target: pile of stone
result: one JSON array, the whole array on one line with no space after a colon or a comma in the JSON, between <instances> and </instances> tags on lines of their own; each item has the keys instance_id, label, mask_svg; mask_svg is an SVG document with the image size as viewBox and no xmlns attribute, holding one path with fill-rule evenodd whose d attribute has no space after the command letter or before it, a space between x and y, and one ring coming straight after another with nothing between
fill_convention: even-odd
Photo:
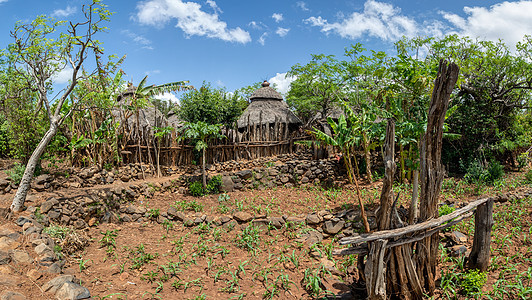
<instances>
[{"instance_id":1,"label":"pile of stone","mask_svg":"<svg viewBox=\"0 0 532 300\"><path fill-rule=\"evenodd\" d=\"M26 296L18 292L10 290L15 288L22 279L11 271L10 265L25 266L37 266L30 269L25 275L36 283L43 280L43 274L55 274L56 277L46 282L41 286L41 290L47 294L46 298L53 298L62 300L71 299L89 299L91 296L89 290L81 285L81 282L71 275L61 275L64 262L59 258L54 250L55 244L48 234L43 233L43 225L33 218L21 216L16 220L16 224L21 227L22 232L18 232L5 228L0 228L0 275L0 285L3 291L0 295L0 299L15 299L19 300L28 299ZM33 249L32 254L22 248L24 242L30 242Z\"/></svg>"}]
</instances>

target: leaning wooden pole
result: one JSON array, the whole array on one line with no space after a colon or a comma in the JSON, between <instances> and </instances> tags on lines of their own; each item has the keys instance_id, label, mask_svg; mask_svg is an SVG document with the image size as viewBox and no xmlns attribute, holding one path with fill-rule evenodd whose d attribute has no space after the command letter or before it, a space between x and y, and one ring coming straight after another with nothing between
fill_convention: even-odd
<instances>
[{"instance_id":1,"label":"leaning wooden pole","mask_svg":"<svg viewBox=\"0 0 532 300\"><path fill-rule=\"evenodd\" d=\"M453 63L448 64L445 60L441 60L439 64L439 68L432 95L428 113L427 129L422 141L420 155L420 176L419 221L425 221L429 219L438 217L438 202L441 189L441 185L444 175L444 169L441 163L442 142L443 132L443 125L450 100L450 96L457 81L459 72L459 67ZM417 244L415 255L415 260L417 263L417 273L427 294L433 295L436 285L435 280L438 248L439 242L439 235L435 234L430 237L425 238Z\"/></svg>"}]
</instances>

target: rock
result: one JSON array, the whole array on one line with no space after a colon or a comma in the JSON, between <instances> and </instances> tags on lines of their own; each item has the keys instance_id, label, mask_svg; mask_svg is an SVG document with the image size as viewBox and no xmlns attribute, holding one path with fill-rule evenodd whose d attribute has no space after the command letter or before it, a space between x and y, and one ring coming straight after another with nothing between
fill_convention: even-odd
<instances>
[{"instance_id":1,"label":"rock","mask_svg":"<svg viewBox=\"0 0 532 300\"><path fill-rule=\"evenodd\" d=\"M330 234L336 234L341 230L343 229L345 222L344 220L340 220L336 222L332 220L329 220L325 222L322 227L325 233Z\"/></svg>"},{"instance_id":2,"label":"rock","mask_svg":"<svg viewBox=\"0 0 532 300\"><path fill-rule=\"evenodd\" d=\"M452 257L453 256L459 256L464 255L467 251L467 247L464 245L455 245L450 248Z\"/></svg>"},{"instance_id":3,"label":"rock","mask_svg":"<svg viewBox=\"0 0 532 300\"><path fill-rule=\"evenodd\" d=\"M61 214L59 212L52 210L50 211L49 211L47 215L50 220L51 218L51 220L59 218Z\"/></svg>"},{"instance_id":4,"label":"rock","mask_svg":"<svg viewBox=\"0 0 532 300\"><path fill-rule=\"evenodd\" d=\"M0 178L0 189L4 189L10 185L10 182L7 180L2 178L1 180Z\"/></svg>"},{"instance_id":5,"label":"rock","mask_svg":"<svg viewBox=\"0 0 532 300\"><path fill-rule=\"evenodd\" d=\"M67 281L59 288L55 295L56 299L61 300L70 300L87 299L91 297L90 293L88 289L76 283Z\"/></svg>"},{"instance_id":6,"label":"rock","mask_svg":"<svg viewBox=\"0 0 532 300\"><path fill-rule=\"evenodd\" d=\"M0 296L0 300L25 300L27 299L24 295L17 292L9 291L4 291Z\"/></svg>"},{"instance_id":7,"label":"rock","mask_svg":"<svg viewBox=\"0 0 532 300\"><path fill-rule=\"evenodd\" d=\"M42 204L40 210L41 213L44 214L48 213L49 210L55 205L59 203L59 201L54 198L52 198Z\"/></svg>"},{"instance_id":8,"label":"rock","mask_svg":"<svg viewBox=\"0 0 532 300\"><path fill-rule=\"evenodd\" d=\"M230 222L232 219L231 217L224 215L220 217L220 222L223 224Z\"/></svg>"},{"instance_id":9,"label":"rock","mask_svg":"<svg viewBox=\"0 0 532 300\"><path fill-rule=\"evenodd\" d=\"M271 217L268 219L271 225L278 229L284 226L285 222L284 218L280 217Z\"/></svg>"},{"instance_id":10,"label":"rock","mask_svg":"<svg viewBox=\"0 0 532 300\"><path fill-rule=\"evenodd\" d=\"M42 243L41 244L35 247L34 250L38 255L41 255L46 252L50 252L53 250L46 245L47 244Z\"/></svg>"},{"instance_id":11,"label":"rock","mask_svg":"<svg viewBox=\"0 0 532 300\"><path fill-rule=\"evenodd\" d=\"M284 218L287 224L288 223L289 223L293 225L299 225L304 223L305 221L305 219L292 216L291 216Z\"/></svg>"},{"instance_id":12,"label":"rock","mask_svg":"<svg viewBox=\"0 0 532 300\"><path fill-rule=\"evenodd\" d=\"M246 212L240 211L233 214L233 217L236 221L241 222L248 222L253 219L253 216Z\"/></svg>"},{"instance_id":13,"label":"rock","mask_svg":"<svg viewBox=\"0 0 532 300\"><path fill-rule=\"evenodd\" d=\"M242 179L246 180L252 177L253 174L251 170L243 170L236 173L236 175L240 177Z\"/></svg>"},{"instance_id":14,"label":"rock","mask_svg":"<svg viewBox=\"0 0 532 300\"><path fill-rule=\"evenodd\" d=\"M320 233L316 231L311 231L307 233L300 236L296 241L301 243L305 243L309 246L311 246L322 241L323 239L323 235Z\"/></svg>"},{"instance_id":15,"label":"rock","mask_svg":"<svg viewBox=\"0 0 532 300\"><path fill-rule=\"evenodd\" d=\"M83 229L87 227L89 225L83 220L76 220L73 225L74 225L75 229Z\"/></svg>"},{"instance_id":16,"label":"rock","mask_svg":"<svg viewBox=\"0 0 532 300\"><path fill-rule=\"evenodd\" d=\"M172 218L173 219L177 217L177 213L178 213L177 209L173 206L170 206L167 211L168 216Z\"/></svg>"},{"instance_id":17,"label":"rock","mask_svg":"<svg viewBox=\"0 0 532 300\"><path fill-rule=\"evenodd\" d=\"M46 292L55 293L64 283L69 282L73 282L75 278L74 276L70 275L62 275L57 277L56 277L46 283L42 286L42 290Z\"/></svg>"},{"instance_id":18,"label":"rock","mask_svg":"<svg viewBox=\"0 0 532 300\"><path fill-rule=\"evenodd\" d=\"M42 274L38 271L36 269L32 269L28 271L26 275L28 277L34 281L36 281L42 277Z\"/></svg>"},{"instance_id":19,"label":"rock","mask_svg":"<svg viewBox=\"0 0 532 300\"><path fill-rule=\"evenodd\" d=\"M14 240L19 240L17 239L21 236L20 235L19 233L7 228L0 228L0 237L8 237ZM29 223L31 224L30 226L33 224Z\"/></svg>"},{"instance_id":20,"label":"rock","mask_svg":"<svg viewBox=\"0 0 532 300\"><path fill-rule=\"evenodd\" d=\"M271 222L267 219L256 219L252 221L255 226L262 227L266 227L267 229L267 227L270 223Z\"/></svg>"},{"instance_id":21,"label":"rock","mask_svg":"<svg viewBox=\"0 0 532 300\"><path fill-rule=\"evenodd\" d=\"M2 265L9 264L11 261L11 257L7 251L1 250L0 251L0 265Z\"/></svg>"},{"instance_id":22,"label":"rock","mask_svg":"<svg viewBox=\"0 0 532 300\"><path fill-rule=\"evenodd\" d=\"M33 263L33 259L32 258L26 251L22 250L14 250L11 252L11 256L14 262L19 263L29 264Z\"/></svg>"},{"instance_id":23,"label":"rock","mask_svg":"<svg viewBox=\"0 0 532 300\"><path fill-rule=\"evenodd\" d=\"M321 265L325 268L324 269L328 271L333 275L341 276L342 274L336 267L334 262L330 260L326 257L324 257L320 259L320 261Z\"/></svg>"},{"instance_id":24,"label":"rock","mask_svg":"<svg viewBox=\"0 0 532 300\"><path fill-rule=\"evenodd\" d=\"M11 250L15 249L20 246L20 243L13 239L7 236L3 236L5 237L0 237L0 250Z\"/></svg>"},{"instance_id":25,"label":"rock","mask_svg":"<svg viewBox=\"0 0 532 300\"><path fill-rule=\"evenodd\" d=\"M38 185L43 185L52 181L54 177L48 174L42 174L34 178L34 183Z\"/></svg>"},{"instance_id":26,"label":"rock","mask_svg":"<svg viewBox=\"0 0 532 300\"><path fill-rule=\"evenodd\" d=\"M55 274L60 274L62 269L61 270L61 266L56 262L52 264L47 268L46 273Z\"/></svg>"},{"instance_id":27,"label":"rock","mask_svg":"<svg viewBox=\"0 0 532 300\"><path fill-rule=\"evenodd\" d=\"M320 223L321 222L321 218L316 214L312 213L312 214L307 215L306 219L306 223L310 225L315 225Z\"/></svg>"},{"instance_id":28,"label":"rock","mask_svg":"<svg viewBox=\"0 0 532 300\"><path fill-rule=\"evenodd\" d=\"M89 220L88 224L91 228L93 226L97 223L97 219L94 217L93 217Z\"/></svg>"},{"instance_id":29,"label":"rock","mask_svg":"<svg viewBox=\"0 0 532 300\"><path fill-rule=\"evenodd\" d=\"M448 237L456 244L466 244L467 242L467 236L464 234L458 231L453 231L449 235L445 235Z\"/></svg>"},{"instance_id":30,"label":"rock","mask_svg":"<svg viewBox=\"0 0 532 300\"><path fill-rule=\"evenodd\" d=\"M15 223L19 226L23 226L25 223L29 222L33 222L33 220L29 218L24 216L20 216L16 221Z\"/></svg>"},{"instance_id":31,"label":"rock","mask_svg":"<svg viewBox=\"0 0 532 300\"><path fill-rule=\"evenodd\" d=\"M234 189L234 183L231 177L232 176L222 176L222 182L220 187L220 191L225 192L232 192Z\"/></svg>"}]
</instances>

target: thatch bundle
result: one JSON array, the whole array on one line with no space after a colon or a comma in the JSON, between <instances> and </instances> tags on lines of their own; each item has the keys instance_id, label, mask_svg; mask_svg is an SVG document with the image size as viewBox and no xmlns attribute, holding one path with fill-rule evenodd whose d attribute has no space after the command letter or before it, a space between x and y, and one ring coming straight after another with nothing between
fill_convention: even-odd
<instances>
[{"instance_id":1,"label":"thatch bundle","mask_svg":"<svg viewBox=\"0 0 532 300\"><path fill-rule=\"evenodd\" d=\"M251 102L237 122L238 128L242 130L249 126L253 126L280 123L288 124L291 128L296 128L302 124L301 120L290 110L279 93L269 86L269 83L265 81L262 85L262 87L255 91L250 98Z\"/></svg>"}]
</instances>

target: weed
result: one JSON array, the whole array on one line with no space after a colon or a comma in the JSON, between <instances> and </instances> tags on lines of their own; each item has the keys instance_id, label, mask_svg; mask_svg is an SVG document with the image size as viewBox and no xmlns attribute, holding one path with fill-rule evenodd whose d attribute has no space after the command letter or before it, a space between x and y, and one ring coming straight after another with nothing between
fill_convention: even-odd
<instances>
[{"instance_id":1,"label":"weed","mask_svg":"<svg viewBox=\"0 0 532 300\"><path fill-rule=\"evenodd\" d=\"M250 224L242 230L243 231L237 235L236 242L237 246L244 249L255 253L257 247L260 243L260 232L262 231L257 225Z\"/></svg>"},{"instance_id":2,"label":"weed","mask_svg":"<svg viewBox=\"0 0 532 300\"><path fill-rule=\"evenodd\" d=\"M477 295L481 292L482 287L483 287L487 280L487 276L486 272L480 272L477 270L470 270L462 275L462 279L460 284L462 289L466 296L470 296L469 297Z\"/></svg>"},{"instance_id":3,"label":"weed","mask_svg":"<svg viewBox=\"0 0 532 300\"><path fill-rule=\"evenodd\" d=\"M149 219L153 220L157 219L160 215L160 210L158 209L151 209L149 210L148 210L146 214Z\"/></svg>"},{"instance_id":4,"label":"weed","mask_svg":"<svg viewBox=\"0 0 532 300\"><path fill-rule=\"evenodd\" d=\"M116 230L108 230L105 232L100 232L103 236L99 241L100 247L106 247L106 253L108 257L112 256L114 254L116 247L116 240L115 240L118 235L118 230L114 229Z\"/></svg>"},{"instance_id":5,"label":"weed","mask_svg":"<svg viewBox=\"0 0 532 300\"><path fill-rule=\"evenodd\" d=\"M87 269L88 268L87 263L91 261L93 261L89 259L85 260L84 261L81 257L78 261L79 265L79 269L81 273L82 271Z\"/></svg>"},{"instance_id":6,"label":"weed","mask_svg":"<svg viewBox=\"0 0 532 300\"><path fill-rule=\"evenodd\" d=\"M137 246L135 250L130 250L129 257L131 261L132 265L131 264L130 269L139 269L145 264L153 260L157 257L158 257L158 254L151 254L146 252L145 249L144 244L139 244L141 245Z\"/></svg>"},{"instance_id":7,"label":"weed","mask_svg":"<svg viewBox=\"0 0 532 300\"><path fill-rule=\"evenodd\" d=\"M194 200L190 201L183 200L179 201L176 201L174 205L173 205L177 210L182 211L189 211L202 212L204 208L204 205Z\"/></svg>"},{"instance_id":8,"label":"weed","mask_svg":"<svg viewBox=\"0 0 532 300\"><path fill-rule=\"evenodd\" d=\"M16 162L11 169L5 171L5 172L8 176L8 177L13 183L18 185L21 181L25 170L25 165L19 164L21 163Z\"/></svg>"},{"instance_id":9,"label":"weed","mask_svg":"<svg viewBox=\"0 0 532 300\"><path fill-rule=\"evenodd\" d=\"M318 267L320 268L315 269L307 268L304 272L304 277L303 279L304 287L307 291L312 296L316 298L320 298L331 293L325 289L322 281L325 274L329 274L331 273L322 266Z\"/></svg>"}]
</instances>

